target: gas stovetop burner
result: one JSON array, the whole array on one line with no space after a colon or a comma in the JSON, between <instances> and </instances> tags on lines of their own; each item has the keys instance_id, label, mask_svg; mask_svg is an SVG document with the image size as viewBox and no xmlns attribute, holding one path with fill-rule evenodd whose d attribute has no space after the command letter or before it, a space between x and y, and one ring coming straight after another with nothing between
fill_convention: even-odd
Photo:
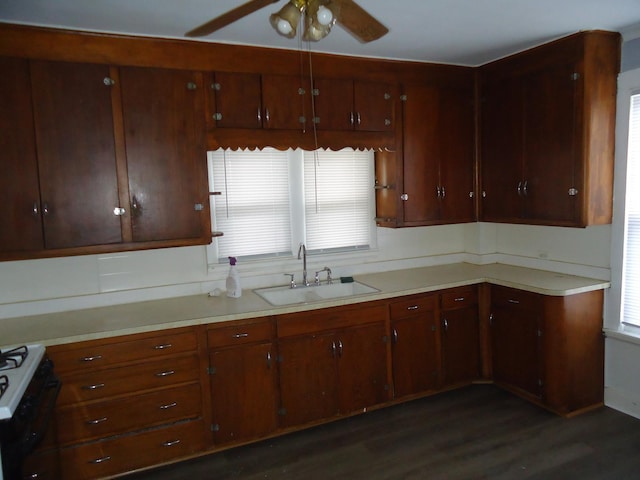
<instances>
[{"instance_id":1,"label":"gas stovetop burner","mask_svg":"<svg viewBox=\"0 0 640 480\"><path fill-rule=\"evenodd\" d=\"M0 370L8 370L18 368L21 366L28 355L28 350L26 346L21 346L4 352L0 350Z\"/></svg>"}]
</instances>

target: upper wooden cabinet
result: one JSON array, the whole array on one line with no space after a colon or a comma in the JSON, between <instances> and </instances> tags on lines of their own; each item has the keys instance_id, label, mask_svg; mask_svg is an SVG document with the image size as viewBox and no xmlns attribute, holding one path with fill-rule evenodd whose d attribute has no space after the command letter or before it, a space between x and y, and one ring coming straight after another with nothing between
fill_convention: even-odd
<instances>
[{"instance_id":1,"label":"upper wooden cabinet","mask_svg":"<svg viewBox=\"0 0 640 480\"><path fill-rule=\"evenodd\" d=\"M2 194L8 207L1 213L4 226L0 239L0 259L12 259L81 254L165 246L209 243L211 238L204 139L204 99L201 74L187 71L106 66L100 64L22 60L3 57L1 61L4 73L0 103L15 116L5 129L13 134L2 136L2 166L8 173L0 182Z\"/></svg>"},{"instance_id":2,"label":"upper wooden cabinet","mask_svg":"<svg viewBox=\"0 0 640 480\"><path fill-rule=\"evenodd\" d=\"M618 34L587 31L487 65L480 68L480 86L482 217L484 221L542 224L580 227L611 222L616 79L619 68L620 38Z\"/></svg>"},{"instance_id":3,"label":"upper wooden cabinet","mask_svg":"<svg viewBox=\"0 0 640 480\"><path fill-rule=\"evenodd\" d=\"M126 67L120 69L124 139L126 150L132 241L139 242L173 240L202 239L202 244L211 240L204 131L204 99L202 74L196 72L177 70Z\"/></svg>"},{"instance_id":4,"label":"upper wooden cabinet","mask_svg":"<svg viewBox=\"0 0 640 480\"><path fill-rule=\"evenodd\" d=\"M394 110L397 88L393 85L384 83L332 78L315 78L313 82L314 87L312 92L314 105L314 113L313 120L318 130L392 131L395 127Z\"/></svg>"},{"instance_id":5,"label":"upper wooden cabinet","mask_svg":"<svg viewBox=\"0 0 640 480\"><path fill-rule=\"evenodd\" d=\"M303 130L307 124L307 119L311 114L311 110L307 84L302 76L224 72L216 72L210 76L210 82L208 122L210 127L225 128Z\"/></svg>"},{"instance_id":6,"label":"upper wooden cabinet","mask_svg":"<svg viewBox=\"0 0 640 480\"><path fill-rule=\"evenodd\" d=\"M474 126L473 119L474 105L472 84L464 87L417 84L409 84L403 86L403 156L402 224L406 226L467 222L475 220L474 153Z\"/></svg>"}]
</instances>

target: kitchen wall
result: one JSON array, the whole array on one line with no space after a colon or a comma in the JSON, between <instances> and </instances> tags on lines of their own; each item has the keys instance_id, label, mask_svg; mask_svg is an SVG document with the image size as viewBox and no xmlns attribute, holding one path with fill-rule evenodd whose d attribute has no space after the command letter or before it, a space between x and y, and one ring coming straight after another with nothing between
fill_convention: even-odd
<instances>
[{"instance_id":1,"label":"kitchen wall","mask_svg":"<svg viewBox=\"0 0 640 480\"><path fill-rule=\"evenodd\" d=\"M185 247L122 253L0 263L0 319L12 317L176 296L205 293L217 287L223 288L228 266L207 266L205 247ZM318 266L330 265L336 275L349 275L461 261L480 263L500 262L608 279L610 226L579 229L473 223L469 224L397 229L378 228L378 246L376 250L357 256L337 256L323 259ZM301 270L300 261L291 260L274 265L239 266L245 288L283 283L282 272ZM314 268L315 260L309 258L309 271Z\"/></svg>"}]
</instances>

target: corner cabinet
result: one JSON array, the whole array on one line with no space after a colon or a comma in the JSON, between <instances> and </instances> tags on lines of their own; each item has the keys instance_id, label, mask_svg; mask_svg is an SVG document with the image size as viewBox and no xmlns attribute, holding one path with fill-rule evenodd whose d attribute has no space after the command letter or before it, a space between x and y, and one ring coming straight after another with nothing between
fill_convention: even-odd
<instances>
[{"instance_id":1,"label":"corner cabinet","mask_svg":"<svg viewBox=\"0 0 640 480\"><path fill-rule=\"evenodd\" d=\"M21 259L209 243L211 239L205 149L202 80L200 74L187 71L122 67L94 64L4 58L0 59L4 74L0 103L15 115L15 124L6 127L13 134L3 136L2 168L15 174L4 176L0 183L5 205L11 205L0 214L5 234L0 234L0 259Z\"/></svg>"},{"instance_id":2,"label":"corner cabinet","mask_svg":"<svg viewBox=\"0 0 640 480\"><path fill-rule=\"evenodd\" d=\"M481 183L481 217L483 221L538 224L579 227L610 223L612 208L616 83L620 59L620 35L608 32L583 32L480 67Z\"/></svg>"},{"instance_id":3,"label":"corner cabinet","mask_svg":"<svg viewBox=\"0 0 640 480\"><path fill-rule=\"evenodd\" d=\"M604 340L602 332L603 294L601 290L566 296L547 296L506 287L491 286L491 312L492 358L493 378L496 383L524 397L561 415L570 416L602 405L604 392Z\"/></svg>"}]
</instances>

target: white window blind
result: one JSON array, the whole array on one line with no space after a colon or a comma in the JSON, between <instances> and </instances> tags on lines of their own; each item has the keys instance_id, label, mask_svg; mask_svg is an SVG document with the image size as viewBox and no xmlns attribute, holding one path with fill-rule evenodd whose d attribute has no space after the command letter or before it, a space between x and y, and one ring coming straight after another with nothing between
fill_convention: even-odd
<instances>
[{"instance_id":1,"label":"white window blind","mask_svg":"<svg viewBox=\"0 0 640 480\"><path fill-rule=\"evenodd\" d=\"M241 257L243 261L296 255L299 243L305 243L309 254L316 254L369 249L374 240L375 230L373 207L373 175L374 165L373 152L352 150L304 152L300 150L279 151L274 149L259 150L217 151L209 153L209 176L210 190L221 193L211 197L213 230L224 232L207 248L210 262L226 263L228 256Z\"/></svg>"},{"instance_id":2,"label":"white window blind","mask_svg":"<svg viewBox=\"0 0 640 480\"><path fill-rule=\"evenodd\" d=\"M291 224L289 203L288 158L287 153L273 149L258 150L218 151L211 152L209 157L210 187L221 194L214 196L212 206L214 229L223 232L224 236L216 238L219 262L225 263L228 256L253 257L287 255L291 255Z\"/></svg>"},{"instance_id":3,"label":"white window blind","mask_svg":"<svg viewBox=\"0 0 640 480\"><path fill-rule=\"evenodd\" d=\"M640 94L631 95L629 127L629 137L627 159L627 180L625 208L625 246L623 274L622 311L623 322L640 326Z\"/></svg>"},{"instance_id":4,"label":"white window blind","mask_svg":"<svg viewBox=\"0 0 640 480\"><path fill-rule=\"evenodd\" d=\"M369 206L370 193L372 189L371 174L373 167L372 153L365 151L355 151L350 148L336 152L319 150L304 153L304 182L306 246L309 251L321 251L365 248L369 247L372 216Z\"/></svg>"}]
</instances>

